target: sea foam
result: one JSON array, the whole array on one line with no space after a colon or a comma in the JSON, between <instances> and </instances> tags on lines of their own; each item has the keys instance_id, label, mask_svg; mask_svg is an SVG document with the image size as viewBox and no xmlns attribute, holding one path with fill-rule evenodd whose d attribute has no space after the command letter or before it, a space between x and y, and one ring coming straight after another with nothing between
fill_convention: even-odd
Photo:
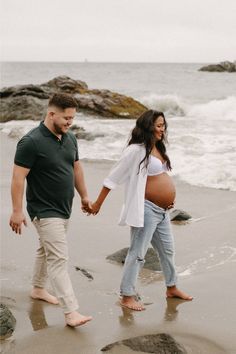
<instances>
[{"instance_id":1,"label":"sea foam","mask_svg":"<svg viewBox=\"0 0 236 354\"><path fill-rule=\"evenodd\" d=\"M173 170L173 175L191 184L196 185L231 190L236 192L236 96L230 96L224 99L218 100L214 100L204 103L190 103L180 97L173 95L161 96L149 95L149 108L164 110L168 123L168 130L169 130L167 150L172 162ZM90 116L79 113L75 119L75 124L82 127L89 133L99 135L93 140L79 139L79 153L81 159L96 160L118 160L127 143L131 131L135 124L135 121L130 119L107 119ZM38 125L38 122L30 121L11 121L9 122L0 124L0 129L4 132L18 138L34 127Z\"/></svg>"}]
</instances>

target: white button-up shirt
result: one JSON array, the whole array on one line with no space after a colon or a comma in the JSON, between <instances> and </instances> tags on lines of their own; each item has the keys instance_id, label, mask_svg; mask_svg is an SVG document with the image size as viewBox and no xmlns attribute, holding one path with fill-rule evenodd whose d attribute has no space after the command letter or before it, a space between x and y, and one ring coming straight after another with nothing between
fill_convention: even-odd
<instances>
[{"instance_id":1,"label":"white button-up shirt","mask_svg":"<svg viewBox=\"0 0 236 354\"><path fill-rule=\"evenodd\" d=\"M104 186L112 190L118 185L125 184L125 193L124 202L120 216L119 225L127 225L137 227L143 227L144 223L144 205L145 191L147 176L147 169L145 165L145 160L140 166L140 162L144 159L146 151L143 144L130 144L124 151L119 161L116 163L103 183Z\"/></svg>"}]
</instances>

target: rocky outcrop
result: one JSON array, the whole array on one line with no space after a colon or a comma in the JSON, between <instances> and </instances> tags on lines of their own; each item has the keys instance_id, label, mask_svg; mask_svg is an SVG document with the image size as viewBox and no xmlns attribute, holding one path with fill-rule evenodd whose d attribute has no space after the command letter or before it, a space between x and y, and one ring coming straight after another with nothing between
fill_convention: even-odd
<instances>
[{"instance_id":1,"label":"rocky outcrop","mask_svg":"<svg viewBox=\"0 0 236 354\"><path fill-rule=\"evenodd\" d=\"M176 342L174 338L169 335L164 333L159 333L161 334L156 334L140 336L112 343L102 348L101 351L109 353L110 350L112 353L119 352L125 352L125 347L130 349L136 353L140 352L144 353L167 354L187 354L187 352L184 347L183 347L177 342Z\"/></svg>"},{"instance_id":2,"label":"rocky outcrop","mask_svg":"<svg viewBox=\"0 0 236 354\"><path fill-rule=\"evenodd\" d=\"M16 319L15 318L11 312L5 304L1 303L0 306L0 339L2 340L7 338L11 336L15 328L16 323Z\"/></svg>"},{"instance_id":3,"label":"rocky outcrop","mask_svg":"<svg viewBox=\"0 0 236 354\"><path fill-rule=\"evenodd\" d=\"M149 248L146 254L145 258L145 262L143 268L144 268L155 271L160 271L161 269L159 259L155 251L151 248ZM109 260L119 263L124 264L125 260L128 250L128 248L124 248L106 257Z\"/></svg>"},{"instance_id":4,"label":"rocky outcrop","mask_svg":"<svg viewBox=\"0 0 236 354\"><path fill-rule=\"evenodd\" d=\"M198 70L200 71L217 72L236 72L236 61L232 62L228 61L223 61L225 62L221 62L218 64L212 64L205 66L202 67Z\"/></svg>"},{"instance_id":5,"label":"rocky outcrop","mask_svg":"<svg viewBox=\"0 0 236 354\"><path fill-rule=\"evenodd\" d=\"M5 122L11 120L25 120L23 119L40 120L45 115L45 111L49 97L56 92L61 92L68 93L74 96L78 103L78 111L87 112L98 116L114 118L136 118L148 108L132 98L118 93L107 90L103 90L89 89L86 83L82 81L72 79L66 76L60 76L40 85L18 85L13 87L3 88L0 92L1 101L0 112L0 122Z\"/></svg>"}]
</instances>

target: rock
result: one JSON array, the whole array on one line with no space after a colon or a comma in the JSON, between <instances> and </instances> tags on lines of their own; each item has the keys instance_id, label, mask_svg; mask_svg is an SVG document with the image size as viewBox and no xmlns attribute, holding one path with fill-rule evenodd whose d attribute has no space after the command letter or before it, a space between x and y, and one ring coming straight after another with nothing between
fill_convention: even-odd
<instances>
[{"instance_id":1,"label":"rock","mask_svg":"<svg viewBox=\"0 0 236 354\"><path fill-rule=\"evenodd\" d=\"M85 269L77 266L75 266L75 268L77 271L81 271L82 274L86 276L89 280L93 280L94 279L92 275Z\"/></svg>"},{"instance_id":2,"label":"rock","mask_svg":"<svg viewBox=\"0 0 236 354\"><path fill-rule=\"evenodd\" d=\"M167 354L187 354L187 351L179 343L174 340L174 338L169 335L164 333L159 333L161 334L156 334L140 336L112 343L102 348L101 351L105 352L113 349L114 348L118 349L120 347L128 347L136 353L140 352L144 353ZM115 353L115 350L111 352Z\"/></svg>"},{"instance_id":3,"label":"rock","mask_svg":"<svg viewBox=\"0 0 236 354\"><path fill-rule=\"evenodd\" d=\"M104 137L104 134L98 133L94 133L86 132L86 130L82 127L76 125L72 125L70 129L72 130L77 139L82 139L90 141L94 140L99 137Z\"/></svg>"},{"instance_id":4,"label":"rock","mask_svg":"<svg viewBox=\"0 0 236 354\"><path fill-rule=\"evenodd\" d=\"M64 92L70 94L82 93L88 90L88 87L86 83L82 81L78 80L71 79L70 77L64 76L60 76L53 79L42 85L43 88L51 94L53 90L53 92Z\"/></svg>"},{"instance_id":5,"label":"rock","mask_svg":"<svg viewBox=\"0 0 236 354\"><path fill-rule=\"evenodd\" d=\"M66 76L60 76L40 85L18 85L13 87L3 88L0 92L1 103L0 110L0 122L6 122L10 120L22 120L26 119L41 120L44 116L49 97L57 92L69 93L75 97L78 103L78 111L93 114L104 117L125 118L136 118L148 109L145 106L132 98L118 93L107 90L90 90L85 82L79 80L75 80Z\"/></svg>"},{"instance_id":6,"label":"rock","mask_svg":"<svg viewBox=\"0 0 236 354\"><path fill-rule=\"evenodd\" d=\"M44 99L40 99L36 97L26 95L24 96L10 96L1 100L0 111L1 116L0 117L0 122L6 122L12 120L42 120L45 114L48 101Z\"/></svg>"},{"instance_id":7,"label":"rock","mask_svg":"<svg viewBox=\"0 0 236 354\"><path fill-rule=\"evenodd\" d=\"M221 62L218 64L212 64L205 66L202 67L198 70L201 71L218 72L236 72L236 61L232 62L228 61L223 61L225 62Z\"/></svg>"},{"instance_id":8,"label":"rock","mask_svg":"<svg viewBox=\"0 0 236 354\"><path fill-rule=\"evenodd\" d=\"M0 339L2 340L7 338L11 336L15 328L16 323L16 319L6 305L2 303L0 303Z\"/></svg>"},{"instance_id":9,"label":"rock","mask_svg":"<svg viewBox=\"0 0 236 354\"><path fill-rule=\"evenodd\" d=\"M174 210L170 213L170 220L173 221L184 221L188 220L192 218L191 215L190 215L186 212L182 210L176 209Z\"/></svg>"},{"instance_id":10,"label":"rock","mask_svg":"<svg viewBox=\"0 0 236 354\"><path fill-rule=\"evenodd\" d=\"M161 271L161 268L158 256L157 255L153 248L149 248L146 254L145 258L145 262L143 267L150 270L157 271ZM124 264L127 253L129 248L124 248L106 257L106 259L119 263Z\"/></svg>"}]
</instances>

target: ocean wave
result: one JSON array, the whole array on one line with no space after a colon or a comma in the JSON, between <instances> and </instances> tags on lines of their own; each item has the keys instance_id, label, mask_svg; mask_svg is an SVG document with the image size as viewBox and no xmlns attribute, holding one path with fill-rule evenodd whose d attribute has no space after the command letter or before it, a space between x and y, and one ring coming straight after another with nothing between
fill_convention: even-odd
<instances>
[{"instance_id":1,"label":"ocean wave","mask_svg":"<svg viewBox=\"0 0 236 354\"><path fill-rule=\"evenodd\" d=\"M199 117L208 119L223 120L228 120L235 121L236 123L236 96L230 96L224 99L214 100L212 100L203 104L199 104L191 106L187 111L187 115L190 117Z\"/></svg>"},{"instance_id":2,"label":"ocean wave","mask_svg":"<svg viewBox=\"0 0 236 354\"><path fill-rule=\"evenodd\" d=\"M140 99L142 103L151 109L155 109L159 111L165 112L166 115L171 116L185 116L187 111L187 107L186 103L181 99L183 98L176 96L178 95L158 95L153 93L147 96L144 96Z\"/></svg>"},{"instance_id":3,"label":"ocean wave","mask_svg":"<svg viewBox=\"0 0 236 354\"><path fill-rule=\"evenodd\" d=\"M154 109L165 112L166 115L170 117L176 116L179 117L184 116L191 117L195 117L211 119L221 119L223 118L229 120L236 121L236 96L231 96L221 99L216 100L216 99L203 103L190 103L185 99L177 95L158 95L153 93L149 95L141 97L140 101L150 109Z\"/></svg>"}]
</instances>

